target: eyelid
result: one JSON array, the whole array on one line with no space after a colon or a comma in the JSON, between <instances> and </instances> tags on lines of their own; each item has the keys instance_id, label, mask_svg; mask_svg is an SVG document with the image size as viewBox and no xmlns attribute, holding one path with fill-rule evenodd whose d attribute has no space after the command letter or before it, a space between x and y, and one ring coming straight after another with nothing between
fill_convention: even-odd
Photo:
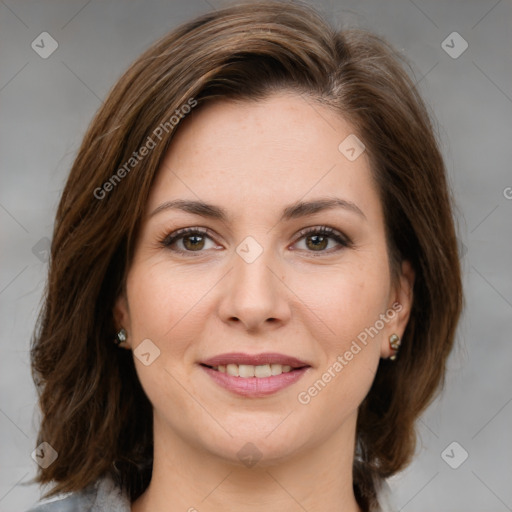
<instances>
[{"instance_id":1,"label":"eyelid","mask_svg":"<svg viewBox=\"0 0 512 512\"><path fill-rule=\"evenodd\" d=\"M190 234L199 233L210 238L214 240L213 232L210 229L202 227L188 227L176 230L166 235L161 239L160 243L165 246L167 246L179 239L190 233Z\"/></svg>"},{"instance_id":2,"label":"eyelid","mask_svg":"<svg viewBox=\"0 0 512 512\"><path fill-rule=\"evenodd\" d=\"M202 257L207 252L203 250L197 251L189 251L181 249L172 249L171 246L184 238L188 235L198 234L211 240L215 245L219 245L216 241L216 237L209 228L199 227L186 227L174 231L158 239L158 246L179 255L187 257Z\"/></svg>"},{"instance_id":3,"label":"eyelid","mask_svg":"<svg viewBox=\"0 0 512 512\"><path fill-rule=\"evenodd\" d=\"M350 238L342 232L328 226L324 225L316 225L318 226L313 226L300 230L297 236L296 242L305 236L311 233L319 233L322 235L328 236L332 238L337 239L338 243L343 244L347 246L351 246L352 242Z\"/></svg>"}]
</instances>

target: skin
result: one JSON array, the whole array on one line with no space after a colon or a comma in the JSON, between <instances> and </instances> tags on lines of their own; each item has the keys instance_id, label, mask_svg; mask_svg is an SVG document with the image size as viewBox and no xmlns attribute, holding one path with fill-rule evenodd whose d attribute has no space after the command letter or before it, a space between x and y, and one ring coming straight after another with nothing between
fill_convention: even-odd
<instances>
[{"instance_id":1,"label":"skin","mask_svg":"<svg viewBox=\"0 0 512 512\"><path fill-rule=\"evenodd\" d=\"M128 331L127 349L134 349L147 338L160 350L160 356L147 366L134 356L138 377L154 409L154 463L152 480L146 492L132 504L132 512L216 511L227 510L254 511L359 511L352 489L352 469L357 409L369 390L381 358L390 357L389 335L402 336L409 318L414 272L405 261L398 282L391 282L382 208L365 152L351 163L337 148L355 130L338 114L294 93L280 92L258 102L217 100L195 111L183 121L154 183L126 283L126 293L118 297L114 312L117 325ZM276 352L297 357L312 366L298 382L270 396L259 398L240 397L218 386L199 366L201 360L226 352ZM364 329L370 327L397 301L403 307L308 404L301 404L296 397L318 380ZM281 211L289 204L323 197L338 197L355 204L365 215L346 208L327 209L308 216L280 222ZM171 208L150 215L159 205L173 199L201 200L226 209L226 222ZM350 238L353 244L346 248L331 238L321 244L313 233L300 237L301 229L326 225ZM166 235L186 227L209 228L205 238L181 238L168 248L159 243ZM255 239L264 252L249 264L235 250L248 235ZM250 441L262 456L254 467L245 466L236 453Z\"/></svg>"}]
</instances>

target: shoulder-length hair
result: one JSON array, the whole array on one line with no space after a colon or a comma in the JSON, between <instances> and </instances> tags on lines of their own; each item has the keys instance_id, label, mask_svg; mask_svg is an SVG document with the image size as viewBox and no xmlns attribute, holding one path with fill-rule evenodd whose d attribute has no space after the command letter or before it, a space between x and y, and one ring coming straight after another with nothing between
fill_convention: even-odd
<instances>
[{"instance_id":1,"label":"shoulder-length hair","mask_svg":"<svg viewBox=\"0 0 512 512\"><path fill-rule=\"evenodd\" d=\"M184 24L155 43L136 60L115 85L89 127L67 180L56 215L45 297L31 345L31 362L42 414L38 443L46 441L58 452L58 457L47 469L40 468L35 482L57 484L44 497L81 489L108 473L135 499L146 489L151 477L153 451L152 408L138 381L131 352L116 348L112 305L124 286L124 277L133 256L134 242L152 183L183 115L213 98L262 99L275 91L288 90L334 110L351 124L366 148L383 205L391 266L396 277L402 260L410 260L416 274L412 311L396 362L381 360L374 383L359 409L353 474L355 495L363 511L372 509L380 481L406 467L415 451L415 421L441 388L463 300L452 204L444 163L426 106L405 67L410 65L382 37L359 29L336 30L313 9L300 3L259 2L234 5L199 17Z\"/></svg>"}]
</instances>

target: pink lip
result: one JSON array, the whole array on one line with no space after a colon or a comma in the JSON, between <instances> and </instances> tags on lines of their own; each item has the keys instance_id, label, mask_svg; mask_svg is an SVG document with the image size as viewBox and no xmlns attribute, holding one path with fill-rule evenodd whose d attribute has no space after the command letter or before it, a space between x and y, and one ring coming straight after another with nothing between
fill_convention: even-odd
<instances>
[{"instance_id":1,"label":"pink lip","mask_svg":"<svg viewBox=\"0 0 512 512\"><path fill-rule=\"evenodd\" d=\"M205 360L200 363L200 367L219 385L237 394L248 397L261 397L269 395L278 391L292 384L301 378L310 366L305 362L296 358L282 354L276 353L262 353L258 354L234 353L224 353ZM209 367L216 367L221 365L236 364L243 364L256 366L271 363L291 366L294 370L275 376L260 378L255 377L245 378L232 376Z\"/></svg>"},{"instance_id":2,"label":"pink lip","mask_svg":"<svg viewBox=\"0 0 512 512\"><path fill-rule=\"evenodd\" d=\"M218 355L203 361L201 363L208 366L215 366L231 364L261 365L274 363L275 364L288 365L294 368L300 368L311 365L294 357L292 357L277 353L264 353L251 355L243 353L227 353Z\"/></svg>"},{"instance_id":3,"label":"pink lip","mask_svg":"<svg viewBox=\"0 0 512 512\"><path fill-rule=\"evenodd\" d=\"M200 368L208 374L218 385L236 394L247 397L263 397L274 393L298 381L304 374L308 370L309 366L293 370L289 372L274 376L262 378L253 377L245 378L232 376L200 364ZM240 364L255 364L253 363L242 363ZM211 366L218 366L216 364Z\"/></svg>"}]
</instances>

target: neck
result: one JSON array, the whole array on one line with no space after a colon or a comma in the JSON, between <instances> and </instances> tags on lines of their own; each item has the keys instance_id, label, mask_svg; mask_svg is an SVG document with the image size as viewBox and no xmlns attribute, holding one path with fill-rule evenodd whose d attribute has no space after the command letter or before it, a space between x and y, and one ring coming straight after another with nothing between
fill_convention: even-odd
<instances>
[{"instance_id":1,"label":"neck","mask_svg":"<svg viewBox=\"0 0 512 512\"><path fill-rule=\"evenodd\" d=\"M238 461L229 461L201 450L184 439L172 434L155 417L154 428L154 457L152 479L147 489L132 505L132 512L219 512L228 509L243 512L276 512L285 509L330 512L360 512L353 492L352 475L356 415L346 421L341 429L325 442L299 451L285 460L262 463L264 458L252 467L245 467Z\"/></svg>"}]
</instances>

